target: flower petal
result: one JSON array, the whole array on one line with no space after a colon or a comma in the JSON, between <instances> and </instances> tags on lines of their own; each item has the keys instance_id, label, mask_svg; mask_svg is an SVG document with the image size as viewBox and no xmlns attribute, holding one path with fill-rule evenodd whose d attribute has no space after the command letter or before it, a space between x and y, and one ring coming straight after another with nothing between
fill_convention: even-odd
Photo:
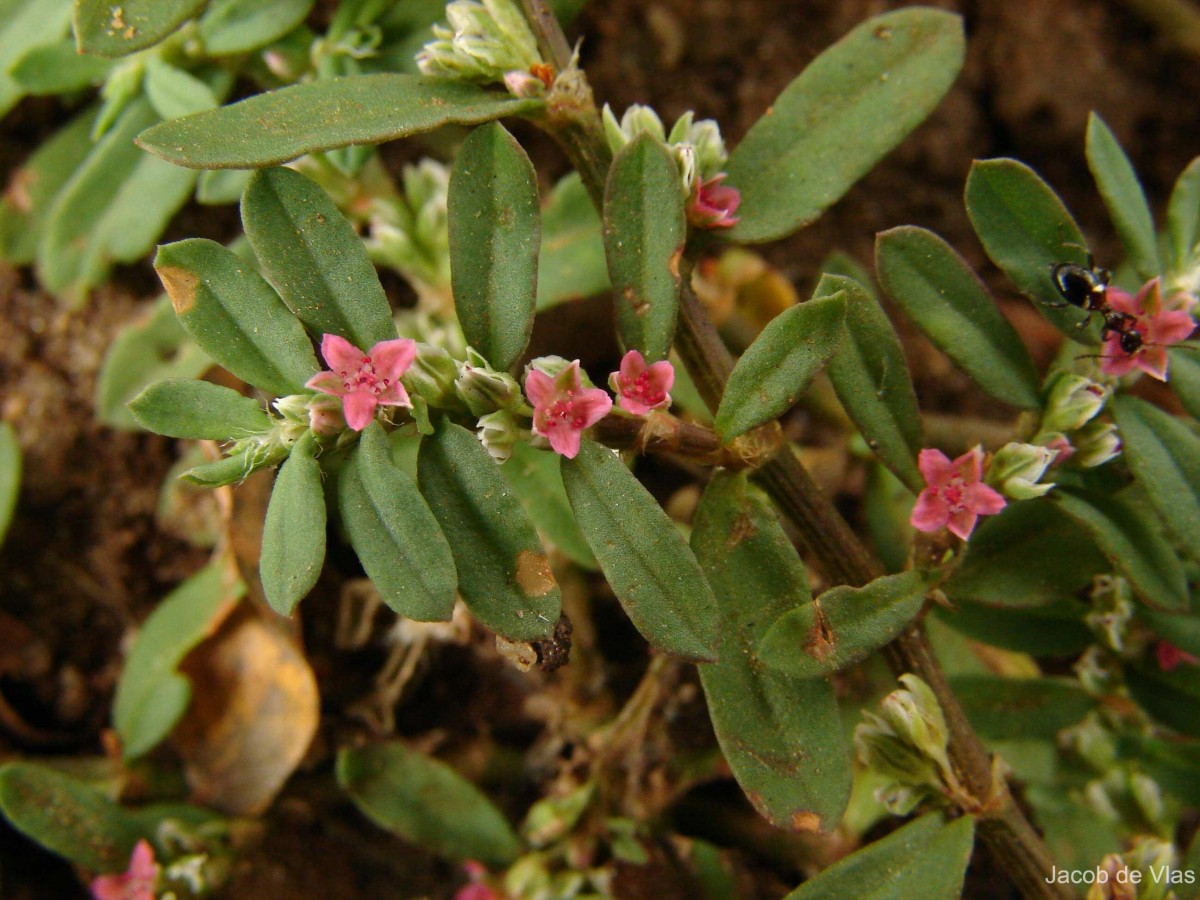
<instances>
[{"instance_id":1,"label":"flower petal","mask_svg":"<svg viewBox=\"0 0 1200 900\"><path fill-rule=\"evenodd\" d=\"M674 366L668 360L662 360L651 365L648 370L650 377L650 387L665 392L669 392L673 386L675 378Z\"/></svg>"},{"instance_id":2,"label":"flower petal","mask_svg":"<svg viewBox=\"0 0 1200 900\"><path fill-rule=\"evenodd\" d=\"M343 406L345 418L348 426L355 431L363 431L373 420L377 405L377 398L370 392L355 392L347 395L344 399Z\"/></svg>"},{"instance_id":3,"label":"flower petal","mask_svg":"<svg viewBox=\"0 0 1200 900\"><path fill-rule=\"evenodd\" d=\"M979 515L993 515L1005 508L1007 502L1003 495L988 485L981 482L964 485L964 505Z\"/></svg>"},{"instance_id":4,"label":"flower petal","mask_svg":"<svg viewBox=\"0 0 1200 900\"><path fill-rule=\"evenodd\" d=\"M633 380L640 374L647 369L644 357L637 349L630 349L622 358L619 368L620 375L627 379Z\"/></svg>"},{"instance_id":5,"label":"flower petal","mask_svg":"<svg viewBox=\"0 0 1200 900\"><path fill-rule=\"evenodd\" d=\"M581 441L581 432L570 428L555 428L550 430L549 434L545 435L554 451L569 459L573 459L579 452Z\"/></svg>"},{"instance_id":6,"label":"flower petal","mask_svg":"<svg viewBox=\"0 0 1200 900\"><path fill-rule=\"evenodd\" d=\"M1106 302L1115 312L1138 316L1142 311L1135 298L1121 288L1109 287L1106 292Z\"/></svg>"},{"instance_id":7,"label":"flower petal","mask_svg":"<svg viewBox=\"0 0 1200 900\"><path fill-rule=\"evenodd\" d=\"M931 532L936 531L946 525L949 519L949 509L943 498L933 488L927 488L921 492L914 506L910 519L912 526L921 532Z\"/></svg>"},{"instance_id":8,"label":"flower petal","mask_svg":"<svg viewBox=\"0 0 1200 900\"><path fill-rule=\"evenodd\" d=\"M1104 351L1101 355L1100 369L1106 375L1118 377L1128 374L1138 368L1138 354L1127 354L1121 349L1118 335L1110 335L1103 345Z\"/></svg>"},{"instance_id":9,"label":"flower petal","mask_svg":"<svg viewBox=\"0 0 1200 900\"><path fill-rule=\"evenodd\" d=\"M327 333L322 337L321 348L321 354L326 364L335 371L355 371L360 367L365 354L358 348L345 339L335 334Z\"/></svg>"},{"instance_id":10,"label":"flower petal","mask_svg":"<svg viewBox=\"0 0 1200 900\"><path fill-rule=\"evenodd\" d=\"M978 517L977 512L965 507L951 513L947 526L951 533L964 540L968 539L974 528Z\"/></svg>"},{"instance_id":11,"label":"flower petal","mask_svg":"<svg viewBox=\"0 0 1200 900\"><path fill-rule=\"evenodd\" d=\"M592 388L583 391L574 401L571 408L574 415L583 419L584 424L579 427L580 430L590 427L610 412L613 404L611 399L602 389Z\"/></svg>"},{"instance_id":12,"label":"flower petal","mask_svg":"<svg viewBox=\"0 0 1200 900\"><path fill-rule=\"evenodd\" d=\"M412 404L409 396L406 390L399 380L396 380L377 395L376 400L378 404L389 406L398 406L411 408Z\"/></svg>"},{"instance_id":13,"label":"flower petal","mask_svg":"<svg viewBox=\"0 0 1200 900\"><path fill-rule=\"evenodd\" d=\"M982 473L983 452L980 444L959 456L953 461L952 466L961 476L967 485L980 481Z\"/></svg>"},{"instance_id":14,"label":"flower petal","mask_svg":"<svg viewBox=\"0 0 1200 900\"><path fill-rule=\"evenodd\" d=\"M922 475L930 486L935 485L940 481L953 474L951 462L943 452L935 448L927 448L920 451L918 459L918 466Z\"/></svg>"},{"instance_id":15,"label":"flower petal","mask_svg":"<svg viewBox=\"0 0 1200 900\"><path fill-rule=\"evenodd\" d=\"M1167 382L1168 358L1165 347L1160 346L1150 346L1142 349L1134 358L1138 368L1160 381Z\"/></svg>"},{"instance_id":16,"label":"flower petal","mask_svg":"<svg viewBox=\"0 0 1200 900\"><path fill-rule=\"evenodd\" d=\"M377 343L373 346L368 354L375 366L379 377L396 381L408 370L416 356L416 342L410 339L395 339Z\"/></svg>"},{"instance_id":17,"label":"flower petal","mask_svg":"<svg viewBox=\"0 0 1200 900\"><path fill-rule=\"evenodd\" d=\"M1196 324L1189 314L1180 310L1173 310L1160 313L1149 320L1146 329L1145 337L1148 344L1171 345L1187 339L1196 328Z\"/></svg>"},{"instance_id":18,"label":"flower petal","mask_svg":"<svg viewBox=\"0 0 1200 900\"><path fill-rule=\"evenodd\" d=\"M326 370L316 374L305 383L305 387L336 396L342 397L347 393L342 378L333 371Z\"/></svg>"},{"instance_id":19,"label":"flower petal","mask_svg":"<svg viewBox=\"0 0 1200 900\"><path fill-rule=\"evenodd\" d=\"M551 377L536 369L530 369L527 375L525 385L525 391L528 398L535 407L543 407L552 402L556 392L555 383Z\"/></svg>"}]
</instances>

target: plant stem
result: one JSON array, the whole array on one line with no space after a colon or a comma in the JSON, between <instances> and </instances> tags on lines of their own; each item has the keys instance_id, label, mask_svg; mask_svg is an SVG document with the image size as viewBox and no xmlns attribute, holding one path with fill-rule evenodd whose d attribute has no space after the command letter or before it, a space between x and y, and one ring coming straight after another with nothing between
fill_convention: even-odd
<instances>
[{"instance_id":1,"label":"plant stem","mask_svg":"<svg viewBox=\"0 0 1200 900\"><path fill-rule=\"evenodd\" d=\"M933 690L942 708L949 732L948 753L956 775L980 808L963 811L979 815L978 834L1027 897L1059 898L1072 895L1046 880L1054 867L1047 850L1002 783L994 784L990 755L971 727L949 686L920 624L914 625L883 650L894 674L915 673ZM852 529L814 482L789 445L785 444L759 468L756 477L770 493L783 514L793 523L805 547L816 557L832 582L863 586L883 573L883 567L857 538ZM690 286L690 263L683 270L676 347L707 406L716 412L734 361ZM555 86L547 105L547 119L541 123L560 142L598 206L602 211L603 189L610 157L590 91L572 83L566 110L555 110ZM565 38L543 0L521 0L540 45L560 72ZM578 80L587 84L581 71Z\"/></svg>"}]
</instances>

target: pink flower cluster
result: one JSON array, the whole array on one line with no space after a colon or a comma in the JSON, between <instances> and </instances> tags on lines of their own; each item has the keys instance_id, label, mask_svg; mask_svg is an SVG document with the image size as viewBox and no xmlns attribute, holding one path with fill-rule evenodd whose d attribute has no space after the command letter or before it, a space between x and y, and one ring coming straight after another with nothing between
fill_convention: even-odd
<instances>
[{"instance_id":1,"label":"pink flower cluster","mask_svg":"<svg viewBox=\"0 0 1200 900\"><path fill-rule=\"evenodd\" d=\"M697 227L710 228L728 228L736 224L740 219L736 215L741 200L739 191L734 187L721 184L727 174L721 173L703 182L697 175L686 209L688 221Z\"/></svg>"},{"instance_id":2,"label":"pink flower cluster","mask_svg":"<svg viewBox=\"0 0 1200 900\"><path fill-rule=\"evenodd\" d=\"M933 532L945 527L961 539L967 539L973 530L979 516L999 513L1007 504L1002 495L982 481L983 452L981 447L977 446L952 461L940 450L927 448L920 451L917 464L928 485L920 494L913 509L910 520L913 527L922 532Z\"/></svg>"},{"instance_id":3,"label":"pink flower cluster","mask_svg":"<svg viewBox=\"0 0 1200 900\"><path fill-rule=\"evenodd\" d=\"M1100 370L1108 375L1120 377L1138 369L1161 381L1166 381L1168 365L1167 348L1188 338L1196 327L1196 323L1184 308L1164 309L1160 279L1156 278L1145 284L1134 297L1119 288L1109 287L1107 291L1107 303L1114 312L1132 317L1134 324L1125 330L1136 330L1142 337L1143 344L1132 353L1126 353L1120 346L1121 332L1111 332L1106 339ZM1180 295L1173 299L1181 302L1187 295Z\"/></svg>"}]
</instances>

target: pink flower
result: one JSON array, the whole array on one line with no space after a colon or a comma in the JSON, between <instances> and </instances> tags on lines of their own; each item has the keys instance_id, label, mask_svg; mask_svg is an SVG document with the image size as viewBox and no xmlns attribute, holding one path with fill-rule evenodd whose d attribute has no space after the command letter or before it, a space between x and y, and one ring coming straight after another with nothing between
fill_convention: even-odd
<instances>
[{"instance_id":1,"label":"pink flower","mask_svg":"<svg viewBox=\"0 0 1200 900\"><path fill-rule=\"evenodd\" d=\"M333 371L324 371L314 376L306 383L306 387L342 398L346 422L354 431L362 431L372 420L378 405L412 407L408 395L400 380L415 359L416 347L414 340L398 339L378 342L366 354L340 336L325 333L321 343L321 355Z\"/></svg>"},{"instance_id":2,"label":"pink flower","mask_svg":"<svg viewBox=\"0 0 1200 900\"><path fill-rule=\"evenodd\" d=\"M1170 672L1183 663L1191 665L1200 665L1200 660L1194 655L1182 650L1166 640L1160 640L1157 644L1155 650L1158 665L1163 672Z\"/></svg>"},{"instance_id":3,"label":"pink flower","mask_svg":"<svg viewBox=\"0 0 1200 900\"><path fill-rule=\"evenodd\" d=\"M1155 278L1142 287L1135 297L1117 288L1110 287L1107 292L1107 300L1112 311L1133 317L1133 324L1124 330L1136 330L1142 338L1142 346L1132 353L1127 353L1120 347L1121 332L1112 332L1106 337L1100 370L1110 376L1121 376L1140 369L1161 381L1166 381L1168 364L1166 347L1185 340L1195 328L1195 323L1188 313L1181 309L1164 309L1161 296L1160 279Z\"/></svg>"},{"instance_id":4,"label":"pink flower","mask_svg":"<svg viewBox=\"0 0 1200 900\"><path fill-rule=\"evenodd\" d=\"M154 900L154 890L159 868L155 861L153 847L145 840L139 840L132 853L128 869L123 873L97 876L90 884L94 900Z\"/></svg>"},{"instance_id":5,"label":"pink flower","mask_svg":"<svg viewBox=\"0 0 1200 900\"><path fill-rule=\"evenodd\" d=\"M973 530L978 516L997 514L1007 505L1004 497L981 481L983 455L981 447L977 446L951 462L940 450L924 449L919 453L918 466L928 485L920 494L913 509L910 521L915 528L924 532L932 532L944 527L960 538L967 539Z\"/></svg>"},{"instance_id":6,"label":"pink flower","mask_svg":"<svg viewBox=\"0 0 1200 900\"><path fill-rule=\"evenodd\" d=\"M619 405L626 411L637 416L647 415L651 410L670 407L671 399L669 392L674 380L673 365L667 361L660 361L648 366L640 352L635 349L627 352L622 359L619 370L609 376L609 386L617 396Z\"/></svg>"},{"instance_id":7,"label":"pink flower","mask_svg":"<svg viewBox=\"0 0 1200 900\"><path fill-rule=\"evenodd\" d=\"M740 194L737 189L720 183L726 177L726 173L721 173L703 182L697 177L687 208L687 217L689 222L698 227L711 228L729 228L740 220L735 214L740 204Z\"/></svg>"},{"instance_id":8,"label":"pink flower","mask_svg":"<svg viewBox=\"0 0 1200 900\"><path fill-rule=\"evenodd\" d=\"M612 401L603 390L596 388L582 388L579 361L575 360L553 378L536 369L530 369L525 382L525 392L534 406L533 432L548 439L553 450L567 458L574 458L579 451L581 432L601 419L611 410Z\"/></svg>"},{"instance_id":9,"label":"pink flower","mask_svg":"<svg viewBox=\"0 0 1200 900\"><path fill-rule=\"evenodd\" d=\"M496 891L485 882L488 876L487 869L480 863L473 860L468 860L462 865L471 882L458 890L454 896L454 900L504 900L504 895Z\"/></svg>"}]
</instances>

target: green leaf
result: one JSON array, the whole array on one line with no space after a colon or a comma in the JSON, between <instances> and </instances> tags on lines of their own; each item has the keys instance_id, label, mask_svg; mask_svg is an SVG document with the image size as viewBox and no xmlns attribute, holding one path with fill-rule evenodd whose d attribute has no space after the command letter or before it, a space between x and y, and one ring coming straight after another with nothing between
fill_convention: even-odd
<instances>
[{"instance_id":1,"label":"green leaf","mask_svg":"<svg viewBox=\"0 0 1200 900\"><path fill-rule=\"evenodd\" d=\"M542 237L538 265L537 308L539 312L569 300L600 294L608 290L610 286L601 229L601 220L577 172L572 172L555 185L542 212Z\"/></svg>"},{"instance_id":2,"label":"green leaf","mask_svg":"<svg viewBox=\"0 0 1200 900\"><path fill-rule=\"evenodd\" d=\"M1193 281L1198 260L1198 246L1200 242L1200 157L1196 157L1188 165L1175 183L1169 201L1167 213L1165 250L1166 254L1166 283L1169 285L1178 281Z\"/></svg>"},{"instance_id":3,"label":"green leaf","mask_svg":"<svg viewBox=\"0 0 1200 900\"><path fill-rule=\"evenodd\" d=\"M130 404L130 409L136 421L148 430L171 437L182 438L220 440L236 439L269 431L272 424L271 419L258 401L244 396L227 387L193 379L169 379L149 385Z\"/></svg>"},{"instance_id":4,"label":"green leaf","mask_svg":"<svg viewBox=\"0 0 1200 900\"><path fill-rule=\"evenodd\" d=\"M411 477L393 464L386 436L378 423L373 423L365 429L357 447L352 451L338 476L338 503L343 523L362 565L389 607L401 615L420 621L448 621L453 611L457 582L454 560L444 534Z\"/></svg>"},{"instance_id":5,"label":"green leaf","mask_svg":"<svg viewBox=\"0 0 1200 900\"><path fill-rule=\"evenodd\" d=\"M444 763L394 742L344 749L338 753L336 771L338 783L371 821L405 840L453 859L476 859L499 869L512 862L521 851L520 842L508 822L481 791Z\"/></svg>"},{"instance_id":6,"label":"green leaf","mask_svg":"<svg viewBox=\"0 0 1200 900\"><path fill-rule=\"evenodd\" d=\"M606 183L603 212L603 237L607 262L615 299L618 331L623 349L639 349L649 364L667 358L675 333L681 279L679 265L687 232L679 170L666 147L650 134L641 134L615 156Z\"/></svg>"},{"instance_id":7,"label":"green leaf","mask_svg":"<svg viewBox=\"0 0 1200 900\"><path fill-rule=\"evenodd\" d=\"M715 660L718 635L717 602L696 560L677 528L654 499L612 451L585 438L577 457L562 462L563 483L578 524L614 592L638 631L657 649L691 659Z\"/></svg>"},{"instance_id":8,"label":"green leaf","mask_svg":"<svg viewBox=\"0 0 1200 900\"><path fill-rule=\"evenodd\" d=\"M824 274L814 294L819 297L843 292L846 298L846 335L829 362L827 371L839 400L871 449L886 466L914 492L919 492L925 485L915 461L924 441L915 393L901 344L886 314L864 286L852 278Z\"/></svg>"},{"instance_id":9,"label":"green leaf","mask_svg":"<svg viewBox=\"0 0 1200 900\"><path fill-rule=\"evenodd\" d=\"M121 0L120 5L107 0L76 0L73 21L79 51L106 57L119 57L153 46L200 12L205 7L207 0Z\"/></svg>"},{"instance_id":10,"label":"green leaf","mask_svg":"<svg viewBox=\"0 0 1200 900\"><path fill-rule=\"evenodd\" d=\"M261 276L229 250L208 239L190 239L159 247L154 265L182 325L202 349L237 377L273 395L284 396L302 390L305 383L319 368L305 329Z\"/></svg>"},{"instance_id":11,"label":"green leaf","mask_svg":"<svg viewBox=\"0 0 1200 900\"><path fill-rule=\"evenodd\" d=\"M806 882L787 896L784 900L841 900L848 897L857 900L892 900L896 898L920 897L924 900L958 900L961 894L965 872L974 844L974 819L967 815L946 824L939 813L930 813L903 826L886 837L851 854Z\"/></svg>"},{"instance_id":12,"label":"green leaf","mask_svg":"<svg viewBox=\"0 0 1200 900\"><path fill-rule=\"evenodd\" d=\"M1143 400L1124 395L1114 398L1112 410L1121 438L1126 459L1137 481L1145 490L1151 504L1159 515L1168 533L1175 537L1175 544L1194 561L1200 562L1200 544L1197 540L1197 528L1200 523L1200 438L1182 421Z\"/></svg>"},{"instance_id":13,"label":"green leaf","mask_svg":"<svg viewBox=\"0 0 1200 900\"><path fill-rule=\"evenodd\" d=\"M148 312L120 330L110 346L97 377L95 405L98 420L111 427L132 430L140 428L127 407L128 403L149 385L159 381L176 378L197 379L212 365L212 360L189 338L176 317L169 298L164 295L154 302Z\"/></svg>"},{"instance_id":14,"label":"green leaf","mask_svg":"<svg viewBox=\"0 0 1200 900\"><path fill-rule=\"evenodd\" d=\"M0 543L2 543L11 522L19 492L22 464L20 447L11 425L6 422L0 422Z\"/></svg>"},{"instance_id":15,"label":"green leaf","mask_svg":"<svg viewBox=\"0 0 1200 900\"><path fill-rule=\"evenodd\" d=\"M866 21L821 54L779 96L734 151L728 161L729 184L741 191L740 222L720 235L738 243L759 242L782 237L815 220L934 110L960 71L965 50L961 18L931 9L912 8L889 13Z\"/></svg>"},{"instance_id":16,"label":"green leaf","mask_svg":"<svg viewBox=\"0 0 1200 900\"><path fill-rule=\"evenodd\" d=\"M25 266L34 262L38 244L55 198L92 150L90 134L95 117L95 108L89 108L41 144L29 159L11 174L8 189L0 203L0 258L15 266Z\"/></svg>"},{"instance_id":17,"label":"green leaf","mask_svg":"<svg viewBox=\"0 0 1200 900\"><path fill-rule=\"evenodd\" d=\"M1066 515L1048 498L1009 503L998 515L983 518L967 545L960 563L941 588L954 604L965 601L1007 608L1029 608L1042 606L1074 598L1097 575L1109 570L1109 563L1087 531Z\"/></svg>"},{"instance_id":18,"label":"green leaf","mask_svg":"<svg viewBox=\"0 0 1200 900\"><path fill-rule=\"evenodd\" d=\"M146 62L144 88L146 95L158 116L163 119L171 119L207 110L215 109L220 105L217 97L208 84L191 74L151 56Z\"/></svg>"},{"instance_id":19,"label":"green leaf","mask_svg":"<svg viewBox=\"0 0 1200 900\"><path fill-rule=\"evenodd\" d=\"M954 610L935 609L934 614L938 619L975 641L1035 656L1067 656L1077 654L1094 641L1093 633L1083 620L1091 608L1075 599L1035 608L994 608L968 601L955 600Z\"/></svg>"},{"instance_id":20,"label":"green leaf","mask_svg":"<svg viewBox=\"0 0 1200 900\"><path fill-rule=\"evenodd\" d=\"M131 141L140 130L157 120L145 98L133 101L59 192L47 217L43 236L37 252L37 273L46 290L80 301L89 289L105 280L112 264L138 261L149 251L168 221L190 196L196 175L141 154Z\"/></svg>"},{"instance_id":21,"label":"green leaf","mask_svg":"<svg viewBox=\"0 0 1200 900\"><path fill-rule=\"evenodd\" d=\"M878 234L876 244L876 266L883 289L929 339L990 396L1019 408L1034 409L1040 407L1040 380L1029 353L1015 330L998 310L992 297L967 263L938 234L913 226L903 226Z\"/></svg>"},{"instance_id":22,"label":"green leaf","mask_svg":"<svg viewBox=\"0 0 1200 900\"><path fill-rule=\"evenodd\" d=\"M281 615L289 616L298 604L314 587L321 573L326 550L326 510L321 468L315 457L315 445L312 432L306 432L292 448L289 457L280 469L273 486L264 523L259 571L265 597L272 608Z\"/></svg>"},{"instance_id":23,"label":"green leaf","mask_svg":"<svg viewBox=\"0 0 1200 900\"><path fill-rule=\"evenodd\" d=\"M0 0L0 116L6 114L21 98L23 90L11 73L12 68L31 49L55 43L66 33L71 14L72 0Z\"/></svg>"},{"instance_id":24,"label":"green leaf","mask_svg":"<svg viewBox=\"0 0 1200 900\"><path fill-rule=\"evenodd\" d=\"M1137 612L1138 618L1144 621L1154 632L1180 649L1200 657L1200 616L1190 613L1175 615L1159 612L1146 608L1140 608Z\"/></svg>"},{"instance_id":25,"label":"green leaf","mask_svg":"<svg viewBox=\"0 0 1200 900\"><path fill-rule=\"evenodd\" d=\"M1200 419L1200 344L1193 342L1178 345L1168 350L1170 377L1170 385L1183 408L1193 417Z\"/></svg>"},{"instance_id":26,"label":"green leaf","mask_svg":"<svg viewBox=\"0 0 1200 900\"><path fill-rule=\"evenodd\" d=\"M1053 741L1061 730L1079 723L1097 703L1077 682L1046 678L1007 678L994 675L962 675L950 677L949 684L973 727L984 740L1036 739Z\"/></svg>"},{"instance_id":27,"label":"green leaf","mask_svg":"<svg viewBox=\"0 0 1200 900\"><path fill-rule=\"evenodd\" d=\"M514 446L511 458L498 468L516 494L529 518L544 538L577 565L588 570L597 570L597 562L576 522L563 486L558 455L552 452L533 449L528 442L519 442Z\"/></svg>"},{"instance_id":28,"label":"green leaf","mask_svg":"<svg viewBox=\"0 0 1200 900\"><path fill-rule=\"evenodd\" d=\"M1200 743L1193 741L1180 741L1171 736L1164 739L1126 732L1121 739L1121 758L1133 761L1139 770L1145 772L1166 790L1174 794L1190 806L1200 805ZM1193 841L1191 857L1195 857L1196 845ZM1188 866L1194 869L1200 866Z\"/></svg>"},{"instance_id":29,"label":"green leaf","mask_svg":"<svg viewBox=\"0 0 1200 900\"><path fill-rule=\"evenodd\" d=\"M210 0L208 8L199 21L199 32L206 56L213 57L247 52L265 46L282 37L303 23L314 4L314 0Z\"/></svg>"},{"instance_id":30,"label":"green leaf","mask_svg":"<svg viewBox=\"0 0 1200 900\"><path fill-rule=\"evenodd\" d=\"M211 634L245 592L245 586L234 578L223 560L217 559L197 572L171 592L145 621L137 635L117 685L113 711L114 728L121 740L123 758L128 761L143 755L168 736L183 715L191 698L191 684L178 670L179 664L194 647Z\"/></svg>"},{"instance_id":31,"label":"green leaf","mask_svg":"<svg viewBox=\"0 0 1200 900\"><path fill-rule=\"evenodd\" d=\"M1187 583L1183 567L1160 532L1157 523L1152 521L1135 505L1119 498L1060 488L1051 495L1062 510L1089 533L1115 570L1129 581L1136 595L1148 606L1170 612L1185 610L1188 605Z\"/></svg>"},{"instance_id":32,"label":"green leaf","mask_svg":"<svg viewBox=\"0 0 1200 900\"><path fill-rule=\"evenodd\" d=\"M792 406L809 383L829 361L842 340L846 315L846 295L840 292L795 305L779 315L768 324L739 360L730 376L715 418L716 429L725 442L778 417Z\"/></svg>"},{"instance_id":33,"label":"green leaf","mask_svg":"<svg viewBox=\"0 0 1200 900\"><path fill-rule=\"evenodd\" d=\"M492 122L475 129L465 141L454 161L448 188L449 244L454 303L466 340L498 370L508 370L522 357L532 332L535 309L540 223L537 178L531 162L518 142L498 123Z\"/></svg>"},{"instance_id":34,"label":"green leaf","mask_svg":"<svg viewBox=\"0 0 1200 900\"><path fill-rule=\"evenodd\" d=\"M320 80L259 94L237 103L156 126L141 134L136 142L145 149L177 165L198 168L256 168L279 164L308 153L350 145L379 143L431 130L447 124L472 124L535 111L542 106L541 100L521 99L468 84L414 75L386 73Z\"/></svg>"},{"instance_id":35,"label":"green leaf","mask_svg":"<svg viewBox=\"0 0 1200 900\"><path fill-rule=\"evenodd\" d=\"M449 542L458 571L459 592L469 609L486 627L511 640L527 641L548 638L558 621L562 596L537 533L497 466L472 432L445 421L433 436L422 442L418 463L418 484Z\"/></svg>"},{"instance_id":36,"label":"green leaf","mask_svg":"<svg viewBox=\"0 0 1200 900\"><path fill-rule=\"evenodd\" d=\"M69 39L34 47L27 52L8 70L8 74L17 84L22 92L34 95L66 94L102 84L114 67L113 61L78 53L73 42Z\"/></svg>"},{"instance_id":37,"label":"green leaf","mask_svg":"<svg viewBox=\"0 0 1200 900\"><path fill-rule=\"evenodd\" d=\"M249 449L210 463L195 466L181 473L179 477L189 483L202 487L215 488L244 481L253 471L280 463L287 454L286 449L277 444L269 452L263 453L260 448Z\"/></svg>"},{"instance_id":38,"label":"green leaf","mask_svg":"<svg viewBox=\"0 0 1200 900\"><path fill-rule=\"evenodd\" d=\"M919 572L909 571L878 578L860 589L842 585L828 590L810 604L803 605L786 612L770 625L757 649L757 657L772 668L800 678L812 678L826 676L860 661L895 638L921 611L930 581Z\"/></svg>"},{"instance_id":39,"label":"green leaf","mask_svg":"<svg viewBox=\"0 0 1200 900\"><path fill-rule=\"evenodd\" d=\"M1077 308L1066 305L1052 278L1052 266L1064 262L1087 265L1088 256L1084 237L1063 203L1049 186L1029 167L1012 159L994 159L973 162L964 193L967 212L986 253L1020 291L1034 299L1038 310L1061 331L1073 340L1095 344L1099 342L1098 328L1081 329L1076 327L1083 317Z\"/></svg>"},{"instance_id":40,"label":"green leaf","mask_svg":"<svg viewBox=\"0 0 1200 900\"><path fill-rule=\"evenodd\" d=\"M1200 738L1200 668L1193 665L1181 665L1173 671L1167 672L1160 670L1152 655L1140 665L1126 665L1123 670L1124 680L1132 698L1151 716L1182 734L1195 738Z\"/></svg>"},{"instance_id":41,"label":"green leaf","mask_svg":"<svg viewBox=\"0 0 1200 900\"><path fill-rule=\"evenodd\" d=\"M1086 138L1086 154L1089 168L1126 252L1127 260L1143 281L1159 276L1161 269L1152 215L1142 188L1132 165L1111 131L1098 114L1092 111L1089 115Z\"/></svg>"},{"instance_id":42,"label":"green leaf","mask_svg":"<svg viewBox=\"0 0 1200 900\"><path fill-rule=\"evenodd\" d=\"M697 513L692 534L692 546L718 601L722 639L720 661L698 667L717 739L735 777L757 810L777 827L829 833L839 821L849 799L851 773L832 687L826 679L797 677L764 667L757 658L757 646L771 622L798 608L807 608L812 601L803 566L765 497L748 487L746 476L720 473L709 483Z\"/></svg>"},{"instance_id":43,"label":"green leaf","mask_svg":"<svg viewBox=\"0 0 1200 900\"><path fill-rule=\"evenodd\" d=\"M196 189L196 199L199 203L207 205L224 205L238 202L251 178L255 170L205 170L199 174Z\"/></svg>"},{"instance_id":44,"label":"green leaf","mask_svg":"<svg viewBox=\"0 0 1200 900\"><path fill-rule=\"evenodd\" d=\"M388 300L360 237L323 190L305 176L288 168L274 168L255 173L246 188L241 205L243 228L262 265L264 276L276 289L285 303L317 338L327 333L340 335L365 352L379 342L397 337Z\"/></svg>"},{"instance_id":45,"label":"green leaf","mask_svg":"<svg viewBox=\"0 0 1200 900\"><path fill-rule=\"evenodd\" d=\"M43 765L30 762L12 762L0 768L0 811L12 826L36 843L80 866L95 872L120 872L127 869L133 848L139 839L152 837L151 829L142 826L108 797L83 782Z\"/></svg>"}]
</instances>

